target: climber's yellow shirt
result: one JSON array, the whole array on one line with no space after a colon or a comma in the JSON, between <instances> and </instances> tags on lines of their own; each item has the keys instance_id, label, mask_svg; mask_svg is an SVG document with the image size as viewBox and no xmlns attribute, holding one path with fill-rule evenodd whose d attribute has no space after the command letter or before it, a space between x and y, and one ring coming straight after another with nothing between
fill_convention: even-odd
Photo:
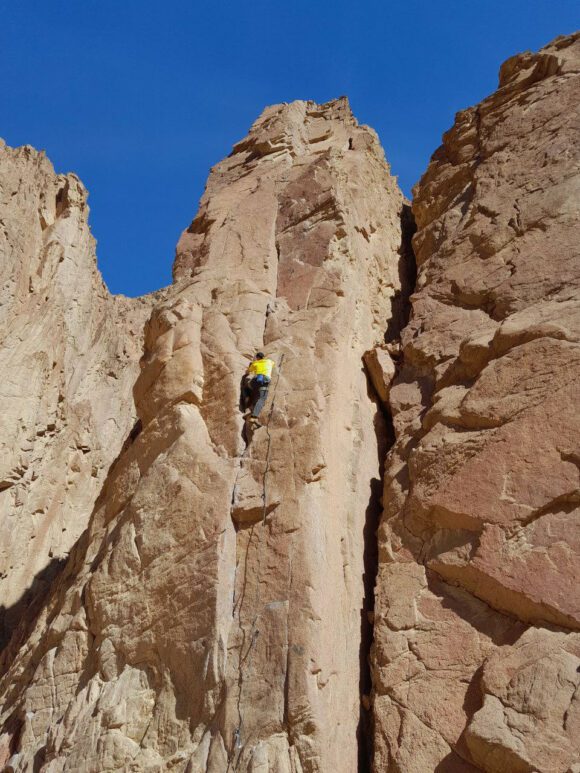
<instances>
[{"instance_id":1,"label":"climber's yellow shirt","mask_svg":"<svg viewBox=\"0 0 580 773\"><path fill-rule=\"evenodd\" d=\"M264 359L255 360L251 362L248 368L248 374L255 375L263 375L267 377L267 378L271 378L273 368L275 364L273 360L266 358L262 358Z\"/></svg>"}]
</instances>

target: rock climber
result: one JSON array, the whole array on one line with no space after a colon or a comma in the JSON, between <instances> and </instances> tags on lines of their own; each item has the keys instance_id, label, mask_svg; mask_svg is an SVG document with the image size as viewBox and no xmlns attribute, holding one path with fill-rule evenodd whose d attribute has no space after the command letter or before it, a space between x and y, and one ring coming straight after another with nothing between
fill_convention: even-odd
<instances>
[{"instance_id":1,"label":"rock climber","mask_svg":"<svg viewBox=\"0 0 580 773\"><path fill-rule=\"evenodd\" d=\"M274 361L266 357L263 352L258 352L248 367L245 375L243 389L244 399L244 403L247 409L245 415L250 415L250 420L259 426L259 422L258 417L265 404L268 394L269 385L271 380L273 369L275 365Z\"/></svg>"}]
</instances>

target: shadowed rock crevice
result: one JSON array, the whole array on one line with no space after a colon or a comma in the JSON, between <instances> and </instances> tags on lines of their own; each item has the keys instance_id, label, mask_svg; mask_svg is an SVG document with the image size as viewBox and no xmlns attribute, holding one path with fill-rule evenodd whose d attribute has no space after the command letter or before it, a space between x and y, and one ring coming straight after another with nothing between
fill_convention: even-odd
<instances>
[{"instance_id":1,"label":"shadowed rock crevice","mask_svg":"<svg viewBox=\"0 0 580 773\"><path fill-rule=\"evenodd\" d=\"M375 590L379 561L378 532L383 508L384 470L389 452L395 441L395 433L388 401L388 389L397 372L399 360L400 335L408 320L411 309L410 298L415 289L416 277L416 265L412 242L416 227L410 206L404 205L401 212L401 244L399 250L398 271L401 285L391 300L391 314L385 334L385 342L390 344L387 355L389 368L383 369L384 358L380 360L375 351L364 355L363 364L367 377L367 396L377 408L374 425L381 477L371 479L369 501L365 515L364 534L364 598L361 612L359 693L360 697L360 718L357 732L359 773L370 773L373 769L374 750L373 746L372 679L371 658L374 630L375 602Z\"/></svg>"},{"instance_id":2,"label":"shadowed rock crevice","mask_svg":"<svg viewBox=\"0 0 580 773\"><path fill-rule=\"evenodd\" d=\"M399 249L398 272L400 284L400 289L396 290L391 299L391 314L386 328L384 337L385 343L392 343L400 341L401 332L408 323L411 310L410 296L415 290L417 275L417 266L412 244L412 239L416 232L416 224L410 204L404 204L401 211L401 244Z\"/></svg>"},{"instance_id":3,"label":"shadowed rock crevice","mask_svg":"<svg viewBox=\"0 0 580 773\"><path fill-rule=\"evenodd\" d=\"M358 755L358 773L370 773L372 769L373 750L372 709L371 697L372 691L372 679L370 663L374 624L374 591L378 569L378 545L377 536L382 510L382 497L383 481L379 478L375 478L370 481L370 492L369 501L365 514L365 521L363 533L364 545L363 561L364 565L363 581L364 585L364 595L362 608L360 614L359 684L360 706L360 713L357 731ZM388 427L383 419L379 419L376 424L377 437L382 450L388 451ZM381 470L384 463L384 455L381 455ZM378 401L374 394L371 399Z\"/></svg>"}]
</instances>

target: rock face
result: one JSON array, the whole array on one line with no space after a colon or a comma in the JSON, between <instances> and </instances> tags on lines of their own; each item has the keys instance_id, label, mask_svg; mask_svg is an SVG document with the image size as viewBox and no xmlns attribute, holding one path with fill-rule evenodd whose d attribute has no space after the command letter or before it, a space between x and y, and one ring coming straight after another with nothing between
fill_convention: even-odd
<instances>
[{"instance_id":1,"label":"rock face","mask_svg":"<svg viewBox=\"0 0 580 773\"><path fill-rule=\"evenodd\" d=\"M93 239L87 224L86 190L74 175L56 175L45 156L29 147L10 149L2 143L0 147L0 366L2 374L0 425L0 642L5 643L24 610L35 599L39 604L50 580L86 526L103 481L135 419L131 392L142 351L142 327L151 307L147 302L110 296L96 268Z\"/></svg>"},{"instance_id":2,"label":"rock face","mask_svg":"<svg viewBox=\"0 0 580 773\"><path fill-rule=\"evenodd\" d=\"M580 766L579 440L580 318L578 127L580 36L558 39L537 54L517 55L502 67L498 92L458 116L416 190L414 224L373 131L356 123L345 98L322 105L301 101L269 108L211 174L197 215L178 243L172 287L145 299L112 298L96 271L83 188L74 176L56 176L44 157L29 148L1 149L2 339L0 358L6 377L1 432L0 520L5 556L6 639L0 669L0 769L16 772L331 773L458 773L578 773ZM254 352L262 349L276 364L260 428L245 422L240 403L241 379Z\"/></svg>"},{"instance_id":3,"label":"rock face","mask_svg":"<svg viewBox=\"0 0 580 773\"><path fill-rule=\"evenodd\" d=\"M580 491L580 264L578 230L580 207L579 146L580 44L579 35L558 39L537 54L518 55L502 65L499 90L476 107L460 113L415 191L413 208L418 230L413 242L419 270L410 323L402 334L402 364L388 394L397 438L386 467L373 655L375 742L375 771L549 771L553 773L577 770L580 763Z\"/></svg>"},{"instance_id":4,"label":"rock face","mask_svg":"<svg viewBox=\"0 0 580 773\"><path fill-rule=\"evenodd\" d=\"M364 647L373 576L364 537L372 547L386 432L381 409L364 372L363 354L384 339L385 321L397 315L401 303L403 198L390 174L375 134L355 121L345 99L322 105L299 102L267 109L232 154L212 171L198 214L177 245L173 288L156 304L145 330L145 352L133 393L142 429L125 448L109 473L89 524L19 652L9 649L3 685L4 752L13 770L62 770L293 771L355 770L365 753L359 689L368 677ZM261 427L252 433L239 411L240 383L252 353L261 348L277 363Z\"/></svg>"}]
</instances>

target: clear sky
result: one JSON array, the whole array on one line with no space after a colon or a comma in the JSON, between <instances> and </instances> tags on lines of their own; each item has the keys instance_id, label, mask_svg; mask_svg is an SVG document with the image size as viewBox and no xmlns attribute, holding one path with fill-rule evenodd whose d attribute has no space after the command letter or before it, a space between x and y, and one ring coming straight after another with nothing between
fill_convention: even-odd
<instances>
[{"instance_id":1,"label":"clear sky","mask_svg":"<svg viewBox=\"0 0 580 773\"><path fill-rule=\"evenodd\" d=\"M90 192L91 226L96 237L99 266L111 291L135 296L169 284L175 244L181 231L192 221L210 167L227 154L266 105L296 99L323 101L346 94L358 119L377 129L393 170L408 196L457 111L477 102L496 88L498 66L508 57L522 50L539 48L556 36L580 27L579 0L250 0L230 2L223 0L52 0L0 1L0 135L11 145L31 144L46 151L58 172L76 171Z\"/></svg>"}]
</instances>

